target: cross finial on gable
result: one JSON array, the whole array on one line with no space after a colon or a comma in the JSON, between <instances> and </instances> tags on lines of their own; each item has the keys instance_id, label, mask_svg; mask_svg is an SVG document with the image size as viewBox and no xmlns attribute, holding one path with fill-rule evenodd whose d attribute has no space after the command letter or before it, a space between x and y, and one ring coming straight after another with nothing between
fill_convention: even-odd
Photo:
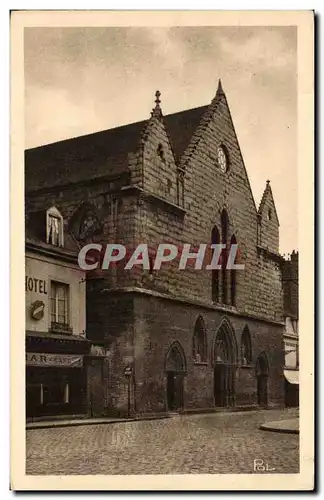
<instances>
[{"instance_id":1,"label":"cross finial on gable","mask_svg":"<svg viewBox=\"0 0 324 500\"><path fill-rule=\"evenodd\" d=\"M161 102L160 99L161 94L159 90L157 90L155 94L156 99L155 100L156 106L159 106Z\"/></svg>"},{"instance_id":2,"label":"cross finial on gable","mask_svg":"<svg viewBox=\"0 0 324 500\"><path fill-rule=\"evenodd\" d=\"M162 117L162 113L161 108L160 106L161 102L160 98L161 94L159 90L158 89L155 93L155 108L153 108L151 115L151 117L155 117L160 118Z\"/></svg>"}]
</instances>

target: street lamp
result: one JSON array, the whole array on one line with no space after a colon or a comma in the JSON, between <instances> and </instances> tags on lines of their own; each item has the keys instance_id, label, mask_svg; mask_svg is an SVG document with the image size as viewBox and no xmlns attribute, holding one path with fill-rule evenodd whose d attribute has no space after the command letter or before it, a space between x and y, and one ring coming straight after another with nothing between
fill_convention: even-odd
<instances>
[{"instance_id":1,"label":"street lamp","mask_svg":"<svg viewBox=\"0 0 324 500\"><path fill-rule=\"evenodd\" d=\"M130 388L132 371L132 367L128 366L126 366L124 372L125 377L127 378L128 390L128 419L130 416L130 403L131 405L130 398Z\"/></svg>"}]
</instances>

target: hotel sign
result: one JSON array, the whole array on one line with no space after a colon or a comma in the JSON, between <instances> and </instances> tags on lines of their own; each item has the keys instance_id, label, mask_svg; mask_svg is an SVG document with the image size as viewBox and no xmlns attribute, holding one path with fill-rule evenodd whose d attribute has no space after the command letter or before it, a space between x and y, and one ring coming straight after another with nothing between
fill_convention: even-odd
<instances>
[{"instance_id":1,"label":"hotel sign","mask_svg":"<svg viewBox=\"0 0 324 500\"><path fill-rule=\"evenodd\" d=\"M83 367L83 355L70 355L60 354L38 353L32 353L28 352L26 355L26 365L29 366L54 367Z\"/></svg>"}]
</instances>

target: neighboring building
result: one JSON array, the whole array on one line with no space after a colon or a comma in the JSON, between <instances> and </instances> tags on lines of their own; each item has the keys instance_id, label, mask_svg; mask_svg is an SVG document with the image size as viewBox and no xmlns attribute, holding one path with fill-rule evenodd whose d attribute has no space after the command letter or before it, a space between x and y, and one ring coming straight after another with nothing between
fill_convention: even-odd
<instances>
[{"instance_id":1,"label":"neighboring building","mask_svg":"<svg viewBox=\"0 0 324 500\"><path fill-rule=\"evenodd\" d=\"M299 282L298 271L298 252L293 251L289 259L284 262L283 271L284 305L285 325L284 341L285 355L285 365L284 369L285 381L285 406L299 406L299 344L298 321L299 314L298 287Z\"/></svg>"},{"instance_id":2,"label":"neighboring building","mask_svg":"<svg viewBox=\"0 0 324 500\"><path fill-rule=\"evenodd\" d=\"M27 212L43 210L49 203L57 206L67 221L69 231L81 245L93 241L101 243L124 243L130 251L139 243L148 243L153 253L159 243L172 243L180 247L189 242L194 249L201 243L238 243L240 251L240 262L245 265L244 271L227 271L224 265L220 271L195 270L192 265L179 272L177 260L166 264L159 271L125 270L122 264L108 270L94 271L87 276L87 338L94 342L103 342L108 352L110 372L104 382L106 398L101 397L102 383L96 386L97 414L162 412L168 410L244 406L275 406L284 404L283 300L281 276L283 259L279 256L279 222L270 185L268 181L258 210L256 207L224 91L220 83L216 95L210 105L163 116L157 91L155 107L149 120L25 151Z\"/></svg>"},{"instance_id":3,"label":"neighboring building","mask_svg":"<svg viewBox=\"0 0 324 500\"><path fill-rule=\"evenodd\" d=\"M88 384L91 389L91 348L86 336L86 295L85 272L80 269L77 262L79 247L76 241L64 229L63 219L59 211L54 206L48 209L27 214L26 229L26 273L25 280L26 304L26 418L90 413Z\"/></svg>"}]
</instances>

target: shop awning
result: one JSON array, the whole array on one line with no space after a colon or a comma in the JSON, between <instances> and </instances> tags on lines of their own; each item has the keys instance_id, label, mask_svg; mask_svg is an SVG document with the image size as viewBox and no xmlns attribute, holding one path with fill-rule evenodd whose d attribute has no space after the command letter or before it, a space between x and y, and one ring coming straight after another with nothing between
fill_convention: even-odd
<instances>
[{"instance_id":1,"label":"shop awning","mask_svg":"<svg viewBox=\"0 0 324 500\"><path fill-rule=\"evenodd\" d=\"M299 384L299 371L297 370L284 370L284 375L288 382L292 384Z\"/></svg>"},{"instance_id":2,"label":"shop awning","mask_svg":"<svg viewBox=\"0 0 324 500\"><path fill-rule=\"evenodd\" d=\"M43 339L65 340L77 342L79 341L81 342L85 342L90 343L90 340L86 338L79 335L69 334L64 334L48 332L30 331L26 331L26 336L28 337L45 338Z\"/></svg>"}]
</instances>

